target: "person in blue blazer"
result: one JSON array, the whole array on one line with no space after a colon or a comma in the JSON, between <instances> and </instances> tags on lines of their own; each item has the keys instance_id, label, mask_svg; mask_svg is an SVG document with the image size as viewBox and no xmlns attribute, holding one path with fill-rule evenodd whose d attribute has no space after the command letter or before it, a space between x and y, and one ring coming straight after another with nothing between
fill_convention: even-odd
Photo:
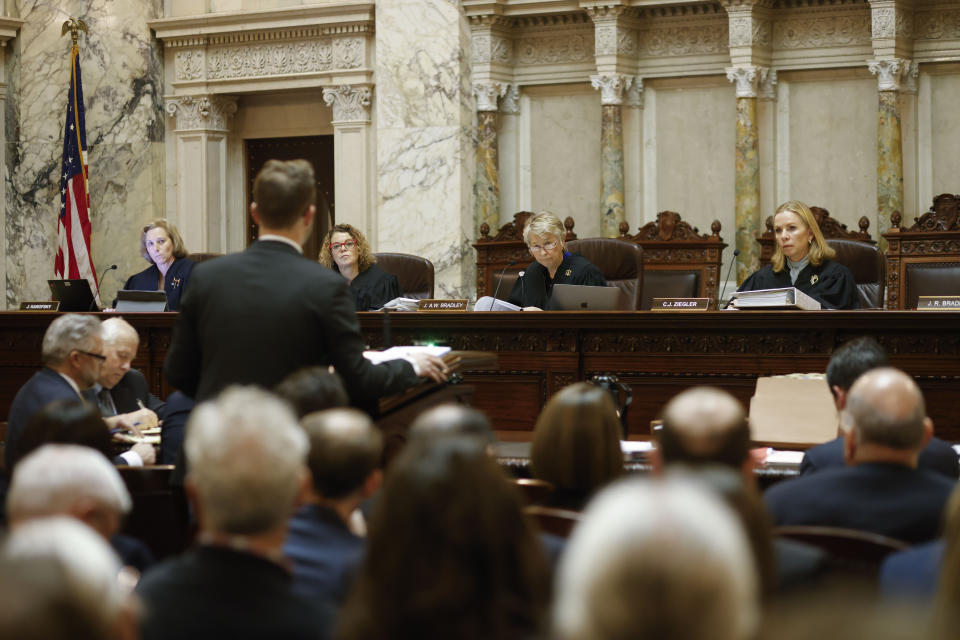
<instances>
[{"instance_id":1,"label":"person in blue blazer","mask_svg":"<svg viewBox=\"0 0 960 640\"><path fill-rule=\"evenodd\" d=\"M161 290L166 292L168 311L178 311L180 300L187 286L194 264L187 256L187 252L182 239L176 227L165 219L158 219L144 226L141 238L141 254L152 266L130 277L124 285L124 289L150 291Z\"/></svg>"}]
</instances>

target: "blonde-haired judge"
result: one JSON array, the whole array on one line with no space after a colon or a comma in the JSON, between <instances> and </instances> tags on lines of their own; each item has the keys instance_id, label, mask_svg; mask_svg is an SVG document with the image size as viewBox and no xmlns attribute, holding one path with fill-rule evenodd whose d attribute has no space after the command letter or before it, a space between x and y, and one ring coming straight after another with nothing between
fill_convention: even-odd
<instances>
[{"instance_id":1,"label":"blonde-haired judge","mask_svg":"<svg viewBox=\"0 0 960 640\"><path fill-rule=\"evenodd\" d=\"M180 301L186 289L194 264L189 258L185 245L176 227L166 219L157 219L144 226L141 234L140 251L143 258L152 265L147 269L131 276L126 282L123 288L129 290L164 290L167 297L167 307L169 311L178 311Z\"/></svg>"},{"instance_id":2,"label":"blonde-haired judge","mask_svg":"<svg viewBox=\"0 0 960 640\"><path fill-rule=\"evenodd\" d=\"M549 211L542 211L531 216L524 228L523 239L536 262L531 263L517 280L507 300L527 310L553 309L551 297L554 284L606 286L605 278L599 269L580 254L572 254L565 250L564 241L565 230L559 218Z\"/></svg>"},{"instance_id":3,"label":"blonde-haired judge","mask_svg":"<svg viewBox=\"0 0 960 640\"><path fill-rule=\"evenodd\" d=\"M778 207L774 216L774 229L776 248L770 263L748 277L737 291L749 291L793 287L819 301L825 309L855 309L860 307L854 277L848 268L832 260L836 253L826 242L812 212L808 206L798 201L788 201Z\"/></svg>"}]
</instances>

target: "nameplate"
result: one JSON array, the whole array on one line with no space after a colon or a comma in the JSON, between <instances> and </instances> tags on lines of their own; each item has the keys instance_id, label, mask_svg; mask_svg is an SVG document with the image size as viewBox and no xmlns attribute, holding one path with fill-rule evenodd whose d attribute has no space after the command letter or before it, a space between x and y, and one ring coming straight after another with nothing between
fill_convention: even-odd
<instances>
[{"instance_id":1,"label":"nameplate","mask_svg":"<svg viewBox=\"0 0 960 640\"><path fill-rule=\"evenodd\" d=\"M917 310L959 311L960 311L960 296L919 296L918 301Z\"/></svg>"},{"instance_id":2,"label":"nameplate","mask_svg":"<svg viewBox=\"0 0 960 640\"><path fill-rule=\"evenodd\" d=\"M20 303L19 311L38 312L55 312L59 310L60 301L24 301Z\"/></svg>"},{"instance_id":3,"label":"nameplate","mask_svg":"<svg viewBox=\"0 0 960 640\"><path fill-rule=\"evenodd\" d=\"M708 310L711 300L710 298L654 298L651 307L651 311L658 312L702 312Z\"/></svg>"},{"instance_id":4,"label":"nameplate","mask_svg":"<svg viewBox=\"0 0 960 640\"><path fill-rule=\"evenodd\" d=\"M429 312L443 312L466 311L468 302L466 299L421 299L418 303L418 310Z\"/></svg>"}]
</instances>

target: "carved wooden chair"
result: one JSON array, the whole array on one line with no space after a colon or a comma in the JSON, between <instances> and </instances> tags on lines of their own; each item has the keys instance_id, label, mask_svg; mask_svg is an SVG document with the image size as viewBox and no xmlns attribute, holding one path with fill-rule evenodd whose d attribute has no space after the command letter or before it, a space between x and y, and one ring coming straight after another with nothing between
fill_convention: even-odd
<instances>
[{"instance_id":1,"label":"carved wooden chair","mask_svg":"<svg viewBox=\"0 0 960 640\"><path fill-rule=\"evenodd\" d=\"M886 279L886 263L883 255L868 232L870 223L866 216L861 216L858 222L859 231L851 231L842 223L831 217L829 211L824 208L812 206L810 208L827 242L837 253L835 260L850 269L856 283L861 308L882 308L884 290ZM761 266L769 264L776 246L776 242L773 229L773 216L768 216L765 222L766 231L757 239L761 247Z\"/></svg>"},{"instance_id":2,"label":"carved wooden chair","mask_svg":"<svg viewBox=\"0 0 960 640\"><path fill-rule=\"evenodd\" d=\"M711 234L700 234L698 229L683 221L679 213L668 211L657 213L657 220L640 227L635 235L628 235L629 226L625 221L620 224L621 239L636 243L644 249L644 272L643 293L639 308L647 310L651 308L653 297L706 297L712 300L711 307L715 308L723 249L727 246L719 235L721 227L720 222L715 220L711 225Z\"/></svg>"},{"instance_id":3,"label":"carved wooden chair","mask_svg":"<svg viewBox=\"0 0 960 640\"><path fill-rule=\"evenodd\" d=\"M210 252L202 252L198 253L189 253L186 257L195 263L199 263L222 256L224 253Z\"/></svg>"},{"instance_id":4,"label":"carved wooden chair","mask_svg":"<svg viewBox=\"0 0 960 640\"><path fill-rule=\"evenodd\" d=\"M514 221L501 226L494 236L490 236L490 229L488 223L483 223L480 228L480 238L473 246L477 252L477 297L488 295L492 296L496 290L498 298L505 299L511 290L520 271L524 270L533 259L523 240L523 229L527 219L534 213L522 210L514 215ZM564 220L565 234L564 241L568 242L577 238L573 231L574 221L570 216ZM500 285L497 292L498 281Z\"/></svg>"},{"instance_id":5,"label":"carved wooden chair","mask_svg":"<svg viewBox=\"0 0 960 640\"><path fill-rule=\"evenodd\" d=\"M931 209L915 220L914 224L906 229L901 227L902 215L895 211L891 217L891 229L882 236L888 241L887 258L887 309L916 309L919 296L930 295L960 295L960 196L951 194L940 194L934 198Z\"/></svg>"},{"instance_id":6,"label":"carved wooden chair","mask_svg":"<svg viewBox=\"0 0 960 640\"><path fill-rule=\"evenodd\" d=\"M402 253L376 253L377 263L383 270L394 275L398 278L400 289L405 297L417 299L429 299L434 297L435 271L433 263L428 258Z\"/></svg>"}]
</instances>

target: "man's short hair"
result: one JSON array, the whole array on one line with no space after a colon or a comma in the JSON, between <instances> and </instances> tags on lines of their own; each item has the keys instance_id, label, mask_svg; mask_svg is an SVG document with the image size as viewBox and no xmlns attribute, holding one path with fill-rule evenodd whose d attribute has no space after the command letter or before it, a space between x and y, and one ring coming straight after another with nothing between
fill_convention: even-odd
<instances>
[{"instance_id":1,"label":"man's short hair","mask_svg":"<svg viewBox=\"0 0 960 640\"><path fill-rule=\"evenodd\" d=\"M269 392L253 387L233 386L215 399L198 405L188 420L185 448L190 464L187 480L195 489L203 510L204 524L220 534L252 535L273 530L291 515L305 469L308 446L307 438L287 404Z\"/></svg>"},{"instance_id":2,"label":"man's short hair","mask_svg":"<svg viewBox=\"0 0 960 640\"><path fill-rule=\"evenodd\" d=\"M132 341L135 345L139 345L139 335L133 326L121 317L116 316L106 319L101 323L102 331L102 338L104 345L112 346L123 340L127 340Z\"/></svg>"},{"instance_id":3,"label":"man's short hair","mask_svg":"<svg viewBox=\"0 0 960 640\"><path fill-rule=\"evenodd\" d=\"M659 449L665 464L683 463L692 465L709 464L719 464L739 468L748 457L751 439L750 428L742 407L732 395L719 389L710 387L699 387L684 391L673 398L664 409L662 426L657 435Z\"/></svg>"},{"instance_id":4,"label":"man's short hair","mask_svg":"<svg viewBox=\"0 0 960 640\"><path fill-rule=\"evenodd\" d=\"M275 387L274 391L277 395L291 404L298 418L302 418L311 413L339 407L345 407L349 405L349 399L341 378L338 374L330 372L327 367L316 366L303 368L289 375Z\"/></svg>"},{"instance_id":5,"label":"man's short hair","mask_svg":"<svg viewBox=\"0 0 960 640\"><path fill-rule=\"evenodd\" d=\"M37 449L19 461L14 469L7 498L8 515L12 523L44 516L68 514L75 505L85 500L91 500L119 515L125 514L131 510L131 497L117 470L103 454L91 448L77 445L48 444Z\"/></svg>"},{"instance_id":6,"label":"man's short hair","mask_svg":"<svg viewBox=\"0 0 960 640\"><path fill-rule=\"evenodd\" d=\"M57 365L64 361L72 350L93 351L97 348L97 343L101 338L101 322L95 317L90 315L70 314L65 314L52 322L45 333L42 343L42 362L46 365Z\"/></svg>"},{"instance_id":7,"label":"man's short hair","mask_svg":"<svg viewBox=\"0 0 960 640\"><path fill-rule=\"evenodd\" d=\"M888 366L888 356L886 350L871 337L861 337L849 341L835 349L832 354L826 370L826 380L832 391L835 386L847 391L859 377L868 371L876 368Z\"/></svg>"},{"instance_id":8,"label":"man's short hair","mask_svg":"<svg viewBox=\"0 0 960 640\"><path fill-rule=\"evenodd\" d=\"M884 367L868 371L851 386L845 409L841 417L841 427L847 431L852 430L858 443L871 443L902 450L919 449L923 443L926 412L923 395L913 379L901 371L890 367Z\"/></svg>"},{"instance_id":9,"label":"man's short hair","mask_svg":"<svg viewBox=\"0 0 960 640\"><path fill-rule=\"evenodd\" d=\"M269 160L257 175L254 181L254 200L263 223L270 228L283 229L291 227L315 201L315 181L313 168L307 160L300 159L287 161Z\"/></svg>"},{"instance_id":10,"label":"man's short hair","mask_svg":"<svg viewBox=\"0 0 960 640\"><path fill-rule=\"evenodd\" d=\"M489 420L484 413L476 409L459 405L445 404L428 409L419 415L410 426L408 437L409 441L434 439L438 437L449 436L467 437L476 438L485 445L491 445L495 443L496 439Z\"/></svg>"},{"instance_id":11,"label":"man's short hair","mask_svg":"<svg viewBox=\"0 0 960 640\"><path fill-rule=\"evenodd\" d=\"M383 449L382 436L367 414L354 409L332 409L307 415L301 422L310 442L308 465L312 475L314 488L323 498L338 499L347 496L361 487L373 471L379 466Z\"/></svg>"},{"instance_id":12,"label":"man's short hair","mask_svg":"<svg viewBox=\"0 0 960 640\"><path fill-rule=\"evenodd\" d=\"M587 508L582 521L573 532L560 562L553 613L554 637L559 640L648 638L742 640L753 637L759 617L756 576L750 549L740 524L729 510L705 488L677 477L658 479L629 479L604 489Z\"/></svg>"}]
</instances>

